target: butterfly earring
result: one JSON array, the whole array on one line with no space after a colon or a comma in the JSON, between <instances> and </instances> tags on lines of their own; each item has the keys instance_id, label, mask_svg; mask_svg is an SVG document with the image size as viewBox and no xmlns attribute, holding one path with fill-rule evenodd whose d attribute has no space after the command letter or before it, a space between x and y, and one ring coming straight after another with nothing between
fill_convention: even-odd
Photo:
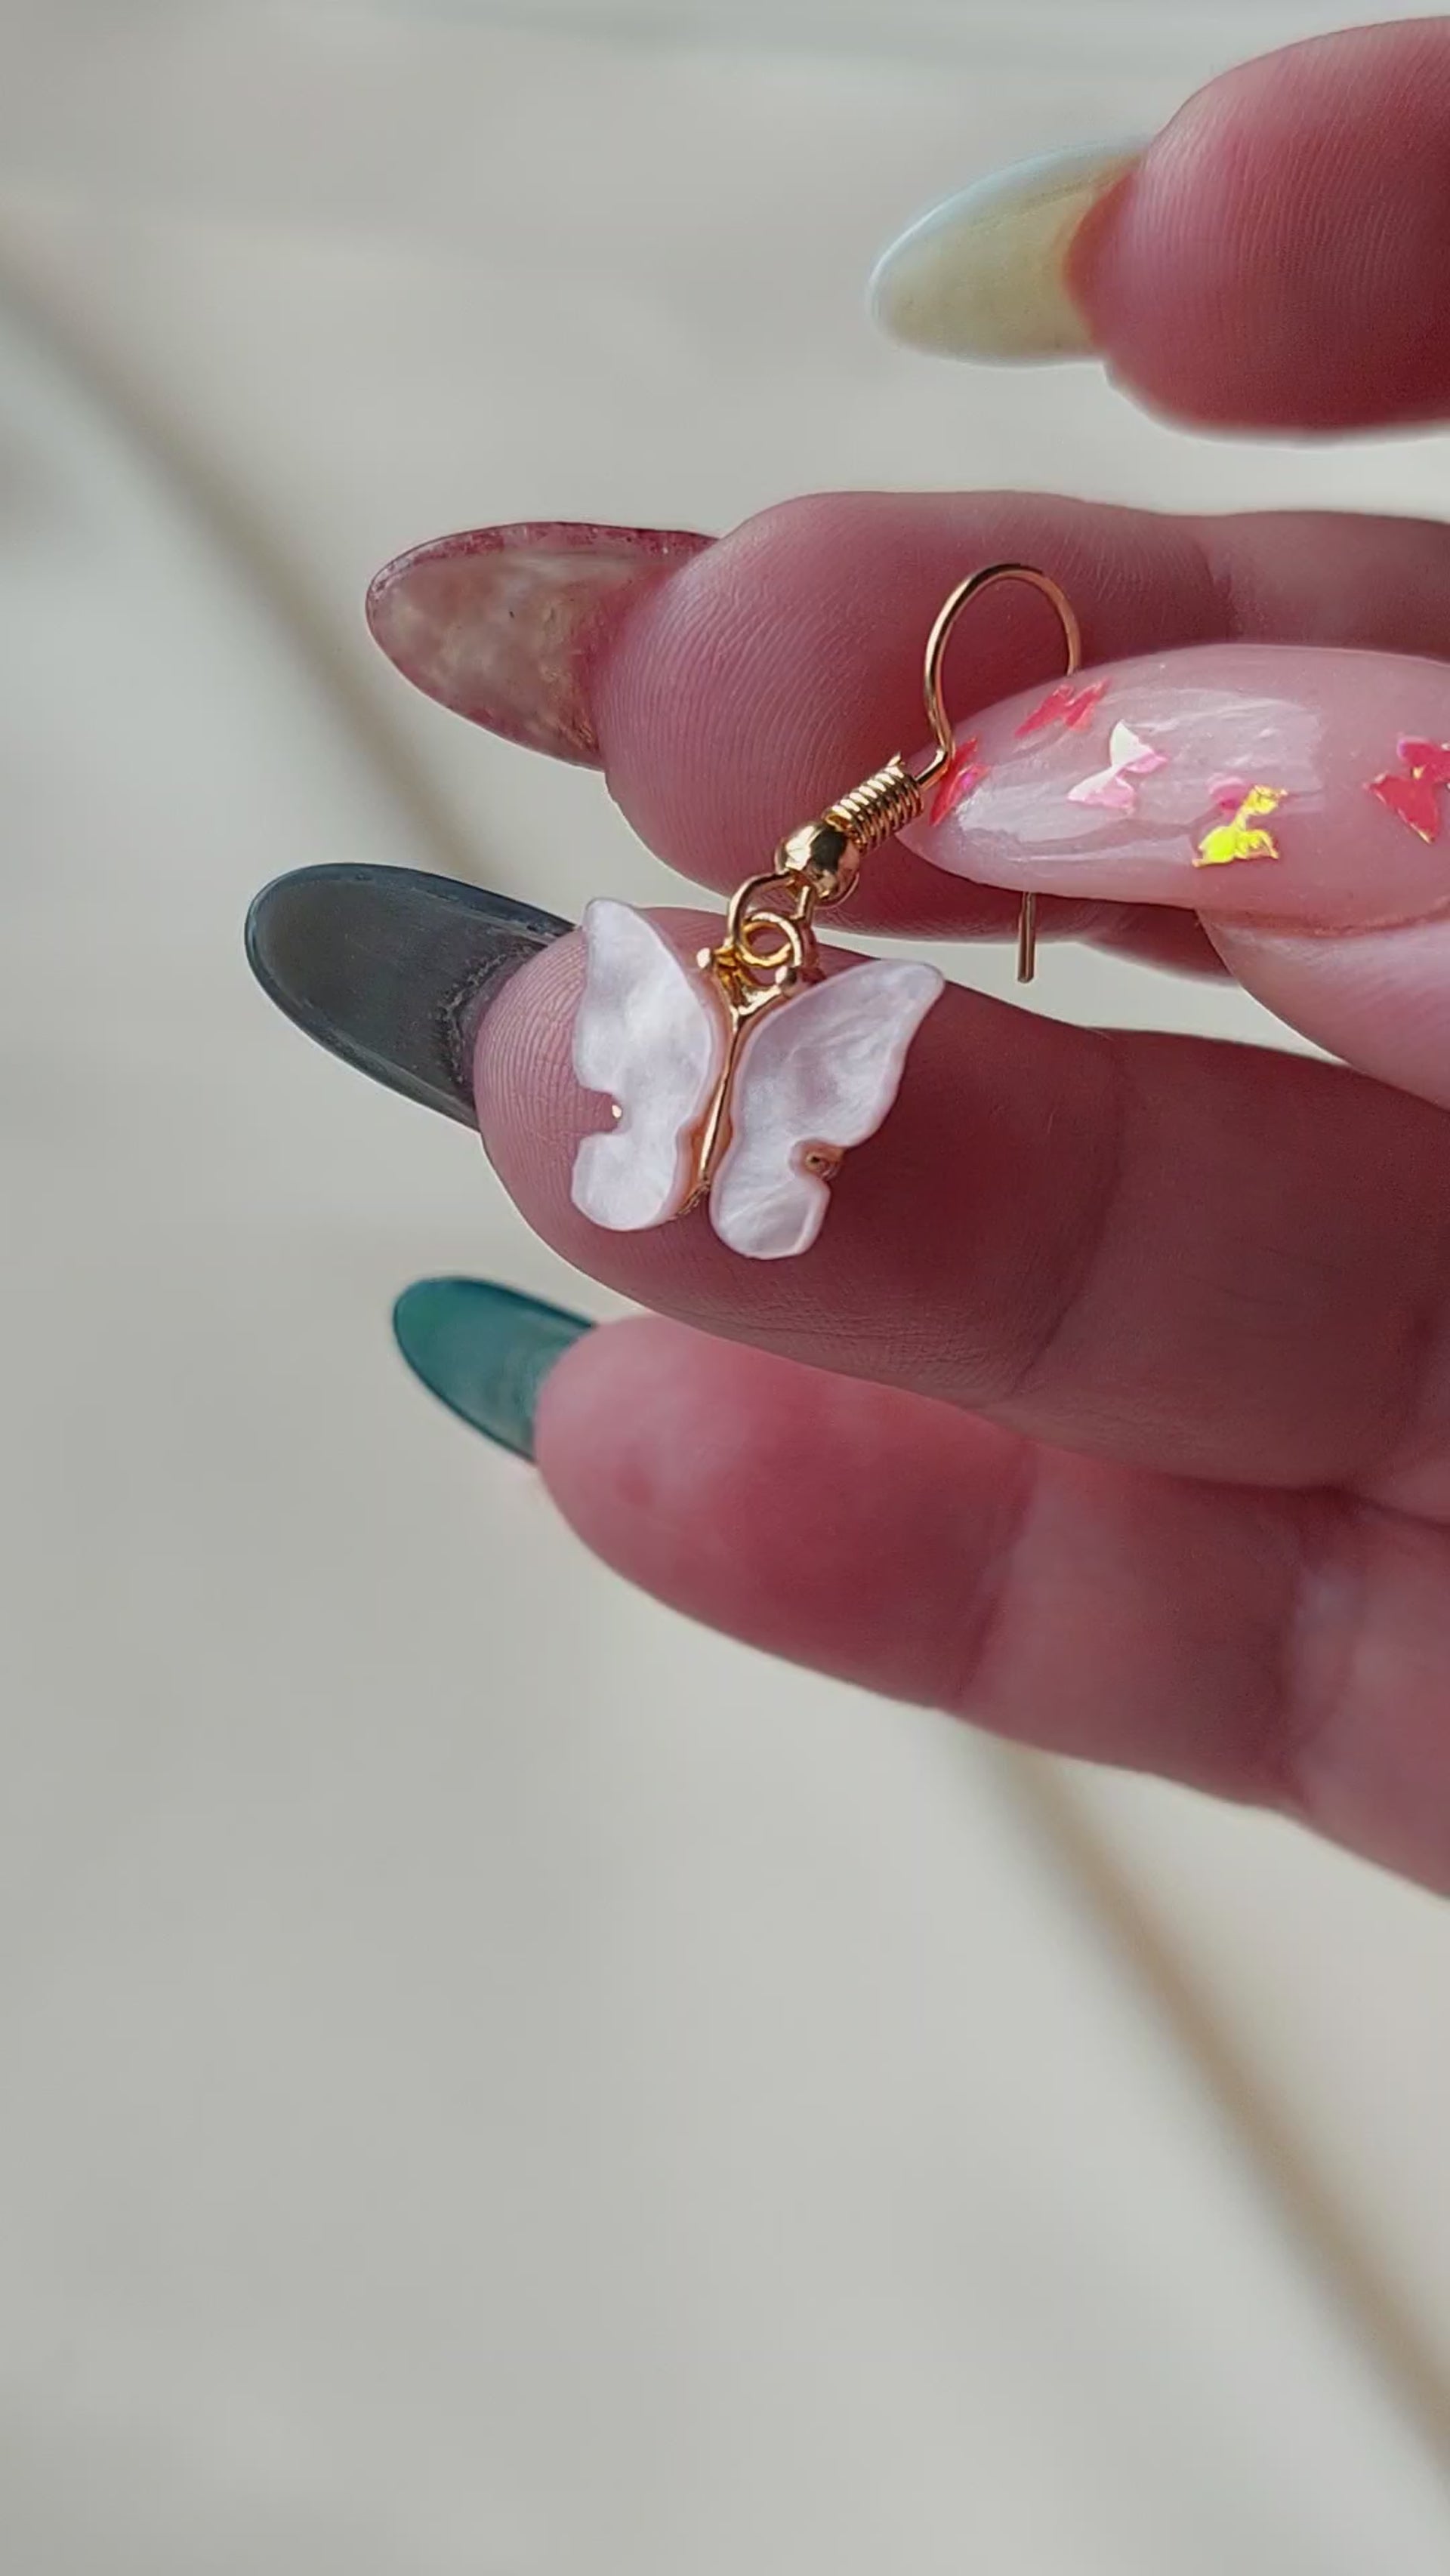
<instances>
[{"instance_id":1,"label":"butterfly earring","mask_svg":"<svg viewBox=\"0 0 1450 2576\"><path fill-rule=\"evenodd\" d=\"M729 1248L746 1257L777 1260L804 1253L819 1234L842 1153L876 1133L895 1099L912 1039L945 985L937 970L909 961L871 960L826 978L814 919L852 893L863 856L921 815L934 789L934 814L972 777L972 744L956 745L942 698L942 666L950 633L966 605L997 582L1025 582L1050 600L1063 630L1069 676L1081 665L1079 624L1065 595L1049 576L1027 565L995 564L972 574L948 595L927 638L924 703L937 748L924 770L912 772L899 755L779 844L770 870L747 878L731 900L721 940L687 965L648 918L616 900L594 900L585 912L586 972L574 1033L573 1066L581 1086L612 1101L614 1126L585 1137L577 1151L570 1195L591 1222L620 1232L653 1228L708 1200L712 1226ZM1021 903L1017 974L1029 981L1035 966L1035 896Z\"/></svg>"}]
</instances>

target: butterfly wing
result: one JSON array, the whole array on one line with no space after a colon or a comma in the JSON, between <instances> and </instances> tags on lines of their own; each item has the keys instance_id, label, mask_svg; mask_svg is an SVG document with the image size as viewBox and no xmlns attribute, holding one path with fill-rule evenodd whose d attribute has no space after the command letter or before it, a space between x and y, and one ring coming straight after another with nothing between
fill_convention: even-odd
<instances>
[{"instance_id":1,"label":"butterfly wing","mask_svg":"<svg viewBox=\"0 0 1450 2576\"><path fill-rule=\"evenodd\" d=\"M1166 755L1144 742L1126 723L1120 721L1112 727L1109 742L1109 766L1074 785L1068 792L1069 801L1120 811L1133 811L1136 806L1135 776L1148 774L1166 764Z\"/></svg>"},{"instance_id":2,"label":"butterfly wing","mask_svg":"<svg viewBox=\"0 0 1450 2576\"><path fill-rule=\"evenodd\" d=\"M651 921L624 904L603 899L591 902L584 916L587 974L574 1028L573 1064L582 1087L609 1095L620 1113L612 1129L584 1137L577 1151L571 1184L572 1201L593 1223L612 1230L635 1231L664 1222L684 1207L693 1179L693 1143L723 1066L727 1034L724 1014L703 977L693 976Z\"/></svg>"},{"instance_id":3,"label":"butterfly wing","mask_svg":"<svg viewBox=\"0 0 1450 2576\"><path fill-rule=\"evenodd\" d=\"M761 1020L742 1050L731 1105L731 1139L711 1186L710 1211L716 1231L733 1250L751 1257L776 1260L806 1251L818 1233L829 1201L828 1181L805 1161L814 1151L824 1163L875 1133L891 1107L915 1031L943 988L943 978L933 968L905 961L868 961L811 987Z\"/></svg>"},{"instance_id":4,"label":"butterfly wing","mask_svg":"<svg viewBox=\"0 0 1450 2576\"><path fill-rule=\"evenodd\" d=\"M1229 823L1212 828L1199 840L1193 864L1199 866L1227 864L1262 857L1278 860L1282 854L1272 832L1251 822L1253 815L1274 813L1284 800L1284 790L1256 784L1245 789Z\"/></svg>"},{"instance_id":5,"label":"butterfly wing","mask_svg":"<svg viewBox=\"0 0 1450 2576\"><path fill-rule=\"evenodd\" d=\"M1136 791L1130 778L1123 773L1130 757L1120 746L1120 738L1126 734L1130 746L1137 741L1123 725L1114 727L1110 742L1110 765L1078 782L1068 790L1068 801L1101 807L1113 811L1132 811L1136 803Z\"/></svg>"},{"instance_id":6,"label":"butterfly wing","mask_svg":"<svg viewBox=\"0 0 1450 2576\"><path fill-rule=\"evenodd\" d=\"M1100 806L1110 810L1131 810L1135 801L1135 793L1130 782L1123 778L1114 766L1090 775L1068 789L1068 801L1084 805Z\"/></svg>"},{"instance_id":7,"label":"butterfly wing","mask_svg":"<svg viewBox=\"0 0 1450 2576\"><path fill-rule=\"evenodd\" d=\"M1089 684L1077 690L1069 680L1057 683L1016 728L1018 738L1025 737L1059 720L1067 729L1080 730L1107 691L1107 682Z\"/></svg>"},{"instance_id":8,"label":"butterfly wing","mask_svg":"<svg viewBox=\"0 0 1450 2576\"><path fill-rule=\"evenodd\" d=\"M1441 813L1433 782L1425 775L1417 772L1406 778L1390 772L1369 782L1371 793L1425 842L1430 843L1440 837Z\"/></svg>"},{"instance_id":9,"label":"butterfly wing","mask_svg":"<svg viewBox=\"0 0 1450 2576\"><path fill-rule=\"evenodd\" d=\"M1067 702L1062 720L1069 729L1082 729L1107 691L1107 682L1089 683L1078 691L1069 687L1066 692Z\"/></svg>"},{"instance_id":10,"label":"butterfly wing","mask_svg":"<svg viewBox=\"0 0 1450 2576\"><path fill-rule=\"evenodd\" d=\"M1120 723L1114 727L1110 742L1110 754L1116 765L1144 777L1167 765L1168 755L1143 740L1128 725Z\"/></svg>"}]
</instances>

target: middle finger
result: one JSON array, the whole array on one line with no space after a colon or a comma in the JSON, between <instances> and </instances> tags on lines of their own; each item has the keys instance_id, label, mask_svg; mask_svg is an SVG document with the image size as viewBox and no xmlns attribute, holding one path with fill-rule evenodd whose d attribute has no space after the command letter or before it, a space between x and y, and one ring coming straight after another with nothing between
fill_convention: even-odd
<instances>
[{"instance_id":1,"label":"middle finger","mask_svg":"<svg viewBox=\"0 0 1450 2576\"><path fill-rule=\"evenodd\" d=\"M1080 616L1088 662L1236 639L1347 645L1437 657L1450 655L1450 531L1435 524L1324 513L1185 519L1035 495L843 494L796 501L766 512L716 543L627 531L531 526L439 541L398 559L375 582L369 609L377 638L418 684L482 724L571 759L597 762L629 820L661 858L696 882L724 889L765 863L778 838L899 750L910 758L925 745L920 679L923 639L946 590L978 565L1007 558L1038 563L1062 584ZM947 699L958 720L1057 672L1063 648L1043 602L1006 586L973 605L948 657ZM927 937L1006 932L1016 913L1012 897L952 880L896 844L875 853L852 902L860 928ZM1044 928L1101 929L1101 909L1044 905Z\"/></svg>"},{"instance_id":2,"label":"middle finger","mask_svg":"<svg viewBox=\"0 0 1450 2576\"><path fill-rule=\"evenodd\" d=\"M1439 1509L1444 1397L1437 1374L1450 1278L1450 1117L1329 1064L1171 1037L1071 1029L949 986L915 1039L900 1097L881 1133L847 1158L820 1241L801 1259L755 1263L723 1248L702 1211L653 1232L621 1235L594 1228L572 1205L568 1186L578 1139L607 1122L607 1105L575 1083L569 1051L582 974L581 942L568 938L514 976L482 1022L475 1065L479 1121L490 1156L529 1222L578 1267L654 1309L827 1369L877 1379L981 1411L1043 1440L1177 1473L1290 1485L1359 1484L1387 1492L1404 1461L1416 1460L1418 1506ZM669 933L689 955L709 924L667 915Z\"/></svg>"}]
</instances>

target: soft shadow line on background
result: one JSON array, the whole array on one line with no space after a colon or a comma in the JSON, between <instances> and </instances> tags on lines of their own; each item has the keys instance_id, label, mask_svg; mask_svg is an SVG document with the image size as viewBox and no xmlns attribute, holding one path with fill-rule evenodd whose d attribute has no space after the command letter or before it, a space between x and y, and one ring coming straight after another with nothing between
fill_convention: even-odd
<instances>
[{"instance_id":1,"label":"soft shadow line on background","mask_svg":"<svg viewBox=\"0 0 1450 2576\"><path fill-rule=\"evenodd\" d=\"M1352 2219L1317 2168L1311 2149L1274 2104L1191 1971L1094 1832L1073 1794L1069 1766L1005 1745L1000 1751L1011 1797L1072 1886L1097 1937L1137 1981L1160 2026L1189 2058L1236 2140L1270 2208L1323 2280L1350 2327L1379 2362L1402 2407L1450 2474L1450 2386L1438 2359L1360 2242Z\"/></svg>"},{"instance_id":2,"label":"soft shadow line on background","mask_svg":"<svg viewBox=\"0 0 1450 2576\"><path fill-rule=\"evenodd\" d=\"M1311 2147L1271 2101L1209 1999L1084 1812L1068 1766L1003 1745L997 1754L1006 1790L1032 1838L1073 1890L1093 1936L1120 1972L1134 1979L1159 2028L1192 2064L1272 2214L1314 2272L1437 2460L1450 2472L1450 2381L1358 2238L1353 2222L1319 2169ZM478 882L482 858L410 746L340 649L330 614L312 599L265 520L214 468L128 370L123 358L55 309L42 284L0 253L0 327L141 457L284 632L298 662L347 731L359 759L398 805L417 841L416 863Z\"/></svg>"},{"instance_id":3,"label":"soft shadow line on background","mask_svg":"<svg viewBox=\"0 0 1450 2576\"><path fill-rule=\"evenodd\" d=\"M240 586L258 600L280 629L349 737L358 758L396 803L419 844L417 864L478 883L488 882L494 862L461 825L399 723L389 716L386 692L371 692L338 639L333 618L297 575L288 548L276 539L264 515L231 486L127 367L122 356L56 310L41 277L27 277L13 253L0 248L0 328L8 329L139 455L227 564ZM268 874L264 858L259 856L258 882ZM359 583L358 626L362 632L362 587Z\"/></svg>"}]
</instances>

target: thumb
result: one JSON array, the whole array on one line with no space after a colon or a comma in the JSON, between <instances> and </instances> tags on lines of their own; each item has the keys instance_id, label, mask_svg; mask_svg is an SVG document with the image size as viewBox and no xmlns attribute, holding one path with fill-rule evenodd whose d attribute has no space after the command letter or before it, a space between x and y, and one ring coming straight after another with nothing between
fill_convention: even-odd
<instances>
[{"instance_id":1,"label":"thumb","mask_svg":"<svg viewBox=\"0 0 1450 2576\"><path fill-rule=\"evenodd\" d=\"M938 793L928 818L903 836L922 856L950 873L1016 892L1170 906L1197 912L1224 961L1247 989L1305 1037L1380 1078L1450 1106L1450 666L1403 655L1229 643L1124 661L973 717L973 745Z\"/></svg>"}]
</instances>

